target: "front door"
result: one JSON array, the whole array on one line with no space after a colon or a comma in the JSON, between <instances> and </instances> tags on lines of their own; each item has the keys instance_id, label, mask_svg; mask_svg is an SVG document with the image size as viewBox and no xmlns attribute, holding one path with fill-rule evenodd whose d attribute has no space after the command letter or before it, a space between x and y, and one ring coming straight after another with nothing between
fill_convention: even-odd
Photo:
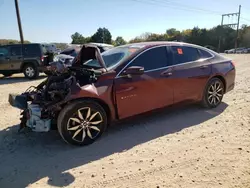
<instances>
[{"instance_id":1,"label":"front door","mask_svg":"<svg viewBox=\"0 0 250 188\"><path fill-rule=\"evenodd\" d=\"M142 53L134 60L130 63L128 65L124 70L129 67L134 66L140 66L144 67L144 74L140 75L132 75L130 78L122 76L122 72L115 80L115 90L116 98L118 113L120 119L124 118L145 112L155 109L160 108L173 103L173 86L171 80L171 75L172 69L167 67L169 62L168 55L166 47L156 47L158 48L153 48Z\"/></svg>"},{"instance_id":2,"label":"front door","mask_svg":"<svg viewBox=\"0 0 250 188\"><path fill-rule=\"evenodd\" d=\"M172 75L174 82L174 103L185 101L195 101L200 99L207 81L210 75L212 70L211 65L209 58L203 58L201 53L197 48L184 46L172 46L173 62L172 61L173 69L173 75Z\"/></svg>"},{"instance_id":3,"label":"front door","mask_svg":"<svg viewBox=\"0 0 250 188\"><path fill-rule=\"evenodd\" d=\"M8 47L1 47L0 45L0 69L1 71L10 70L10 62L9 51Z\"/></svg>"}]
</instances>

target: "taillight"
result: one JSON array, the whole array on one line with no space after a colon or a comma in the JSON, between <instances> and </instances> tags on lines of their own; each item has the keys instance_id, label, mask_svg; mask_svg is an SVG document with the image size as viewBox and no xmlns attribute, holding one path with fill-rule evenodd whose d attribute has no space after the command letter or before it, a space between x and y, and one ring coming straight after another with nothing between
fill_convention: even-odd
<instances>
[{"instance_id":1,"label":"taillight","mask_svg":"<svg viewBox=\"0 0 250 188\"><path fill-rule=\"evenodd\" d=\"M41 62L45 61L44 60L44 56L41 56Z\"/></svg>"},{"instance_id":2,"label":"taillight","mask_svg":"<svg viewBox=\"0 0 250 188\"><path fill-rule=\"evenodd\" d=\"M231 63L235 68L235 62L233 61L231 61Z\"/></svg>"},{"instance_id":3,"label":"taillight","mask_svg":"<svg viewBox=\"0 0 250 188\"><path fill-rule=\"evenodd\" d=\"M28 121L31 117L30 116L30 112L28 111L26 111L26 117Z\"/></svg>"}]
</instances>

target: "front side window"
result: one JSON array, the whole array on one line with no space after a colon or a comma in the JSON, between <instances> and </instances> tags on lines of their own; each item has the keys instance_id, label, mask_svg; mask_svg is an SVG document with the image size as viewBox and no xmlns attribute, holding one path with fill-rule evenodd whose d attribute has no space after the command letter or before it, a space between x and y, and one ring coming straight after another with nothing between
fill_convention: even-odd
<instances>
[{"instance_id":1,"label":"front side window","mask_svg":"<svg viewBox=\"0 0 250 188\"><path fill-rule=\"evenodd\" d=\"M0 57L4 57L8 56L8 49L4 47L0 47Z\"/></svg>"},{"instance_id":2,"label":"front side window","mask_svg":"<svg viewBox=\"0 0 250 188\"><path fill-rule=\"evenodd\" d=\"M196 48L184 46L172 46L171 49L172 47L172 52L174 56L174 60L173 64L176 65L185 63L190 62L196 61L200 59L200 56L198 50Z\"/></svg>"},{"instance_id":3,"label":"front side window","mask_svg":"<svg viewBox=\"0 0 250 188\"><path fill-rule=\"evenodd\" d=\"M144 52L135 59L130 65L131 66L140 66L144 67L144 71L148 71L160 68L165 67L168 65L168 61L166 47L157 47Z\"/></svg>"},{"instance_id":4,"label":"front side window","mask_svg":"<svg viewBox=\"0 0 250 188\"><path fill-rule=\"evenodd\" d=\"M20 56L22 54L21 51L21 47L15 46L17 47L11 47L11 56Z\"/></svg>"}]
</instances>

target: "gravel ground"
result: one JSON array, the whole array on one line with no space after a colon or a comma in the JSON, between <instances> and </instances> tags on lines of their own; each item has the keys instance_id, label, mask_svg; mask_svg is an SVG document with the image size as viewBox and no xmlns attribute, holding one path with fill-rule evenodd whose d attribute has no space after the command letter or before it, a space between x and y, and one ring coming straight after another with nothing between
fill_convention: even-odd
<instances>
[{"instance_id":1,"label":"gravel ground","mask_svg":"<svg viewBox=\"0 0 250 188\"><path fill-rule=\"evenodd\" d=\"M20 75L5 79L0 77L0 112L1 116L0 127L0 188L23 187L121 187L183 187L188 188L235 187L250 188L250 182L250 73L250 55L229 55L236 63L237 73L235 90L225 95L223 102L218 108L211 110L203 109L195 105L176 109L167 109L150 116L141 117L129 122L125 122L111 128L95 143L87 147L80 148L65 144L55 130L48 133L42 133L25 132L18 135L19 110L10 107L7 101L8 93L19 93L25 90L28 86L38 84L44 77L39 80L28 82Z\"/></svg>"}]
</instances>

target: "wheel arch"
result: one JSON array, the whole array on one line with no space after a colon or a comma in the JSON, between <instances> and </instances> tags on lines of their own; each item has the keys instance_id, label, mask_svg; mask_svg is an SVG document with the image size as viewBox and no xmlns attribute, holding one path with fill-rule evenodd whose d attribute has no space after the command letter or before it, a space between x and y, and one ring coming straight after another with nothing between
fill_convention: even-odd
<instances>
[{"instance_id":1,"label":"wheel arch","mask_svg":"<svg viewBox=\"0 0 250 188\"><path fill-rule=\"evenodd\" d=\"M213 76L213 77L208 80L210 80L214 78L217 78L221 80L223 84L224 88L224 93L225 93L227 86L227 84L225 78L221 75L217 75Z\"/></svg>"},{"instance_id":2,"label":"wheel arch","mask_svg":"<svg viewBox=\"0 0 250 188\"><path fill-rule=\"evenodd\" d=\"M20 69L21 69L22 72L23 70L23 69L25 66L26 65L30 64L36 66L38 66L38 62L36 61L24 61L21 65Z\"/></svg>"},{"instance_id":3,"label":"wheel arch","mask_svg":"<svg viewBox=\"0 0 250 188\"><path fill-rule=\"evenodd\" d=\"M112 117L111 112L111 110L108 104L104 101L100 99L92 97L81 97L83 98L78 98L72 99L68 101L66 101L68 102L64 104L63 107L67 105L68 104L79 101L93 101L97 103L102 107L103 107L103 108L106 113L108 122L108 126L110 123L112 118L110 117Z\"/></svg>"},{"instance_id":4,"label":"wheel arch","mask_svg":"<svg viewBox=\"0 0 250 188\"><path fill-rule=\"evenodd\" d=\"M220 79L222 82L224 86L224 93L225 95L226 87L226 81L223 75L218 74L216 75L211 76L209 79L208 78L205 84L204 83L204 87L202 93L200 95L200 100L203 98L205 90L206 90L207 85L211 79L216 78Z\"/></svg>"}]
</instances>

